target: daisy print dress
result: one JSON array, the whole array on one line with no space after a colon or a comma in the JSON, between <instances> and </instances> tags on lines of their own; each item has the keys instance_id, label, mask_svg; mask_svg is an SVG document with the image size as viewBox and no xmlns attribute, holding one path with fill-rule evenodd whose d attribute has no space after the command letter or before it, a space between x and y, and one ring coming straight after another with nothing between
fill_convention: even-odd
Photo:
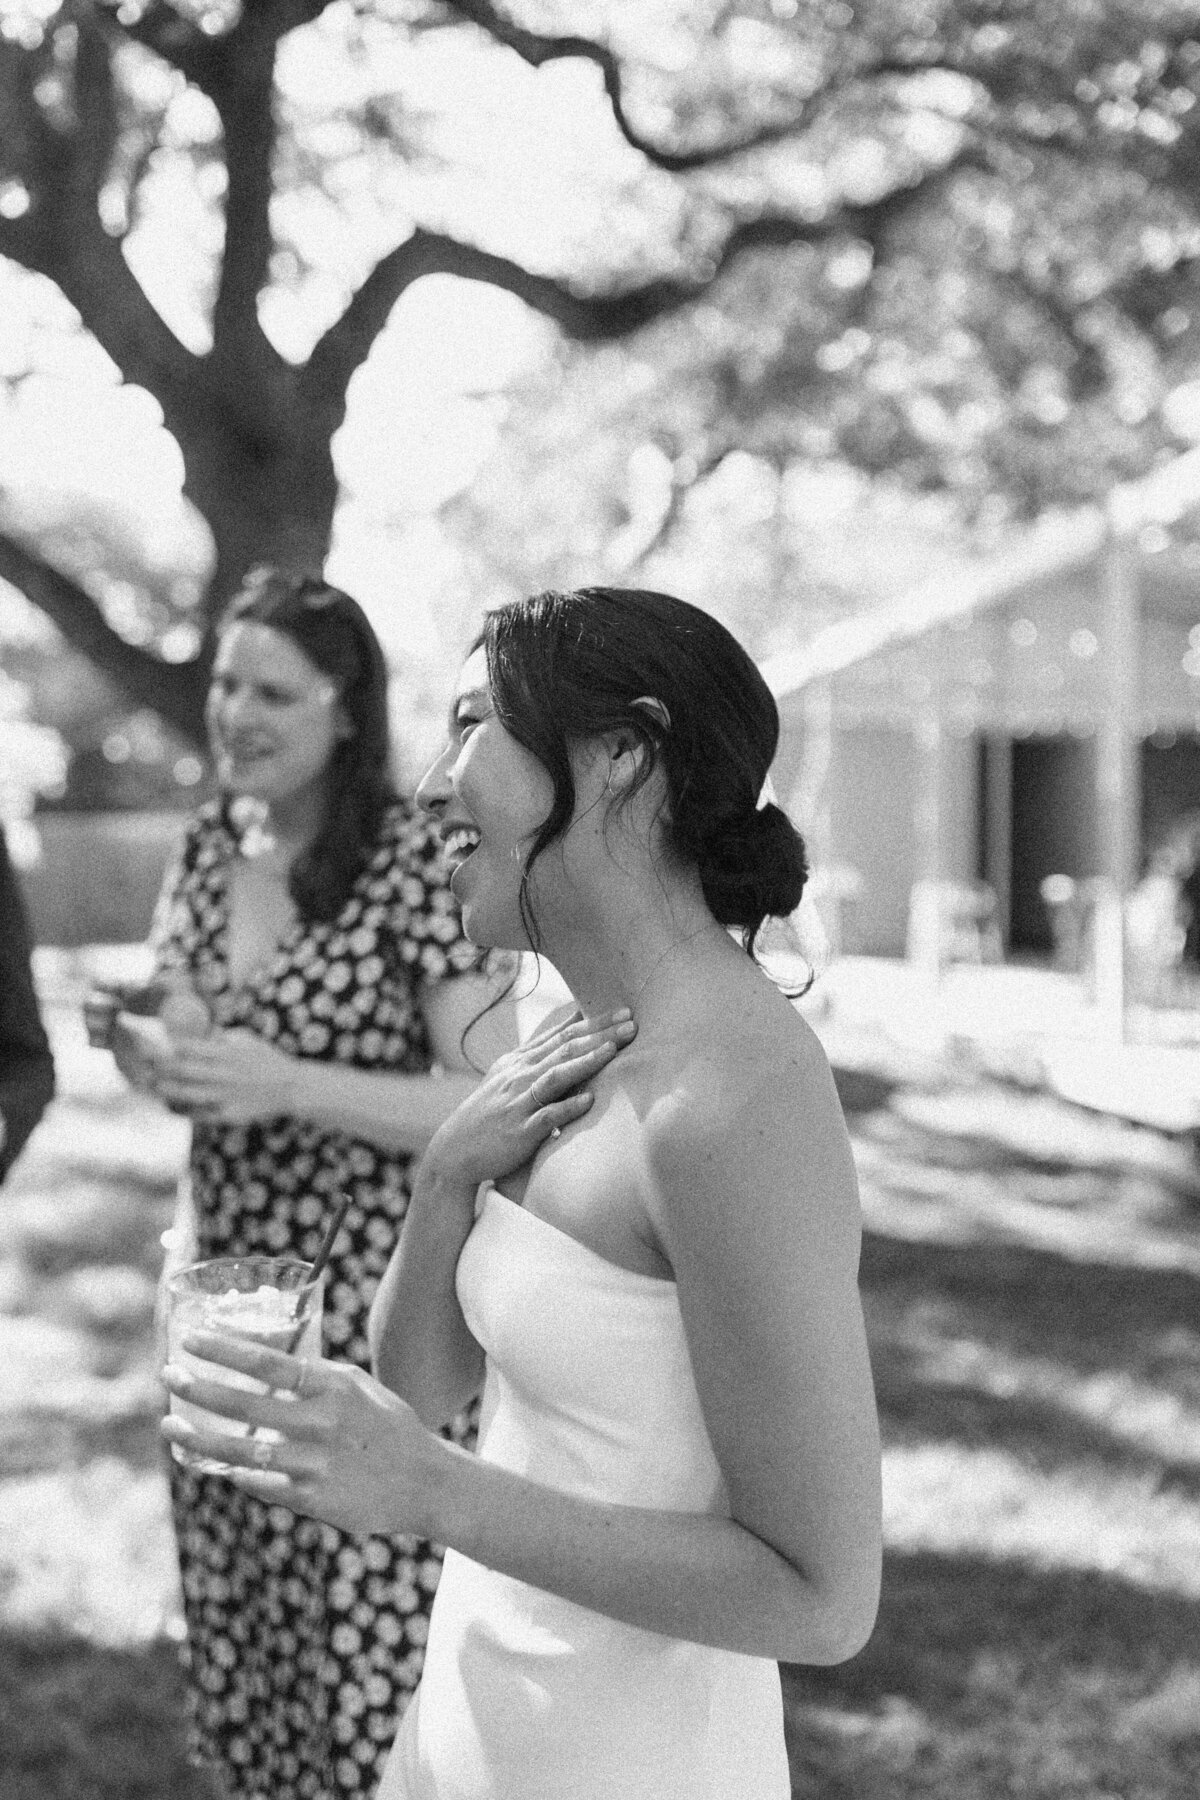
<instances>
[{"instance_id":1,"label":"daisy print dress","mask_svg":"<svg viewBox=\"0 0 1200 1800\"><path fill-rule=\"evenodd\" d=\"M196 1474L171 1461L170 1474L187 1628L190 1751L195 1760L215 1765L231 1800L340 1800L373 1794L405 1702L418 1680L440 1560L428 1544L405 1538L356 1537L251 1498L219 1477ZM397 801L386 813L376 849L335 921L294 923L271 960L240 986L231 986L226 965L227 877L239 843L219 801L199 810L164 886L154 933L159 969L185 971L220 1027L249 1029L289 1053L369 1070L422 1073L432 1064L417 988L479 968L482 954L464 938L438 839L407 801ZM353 1201L325 1279L324 1355L366 1367L366 1315L397 1238L408 1200L408 1157L290 1117L243 1125L195 1123L189 1167L198 1256L314 1255L337 1194L349 1192Z\"/></svg>"}]
</instances>

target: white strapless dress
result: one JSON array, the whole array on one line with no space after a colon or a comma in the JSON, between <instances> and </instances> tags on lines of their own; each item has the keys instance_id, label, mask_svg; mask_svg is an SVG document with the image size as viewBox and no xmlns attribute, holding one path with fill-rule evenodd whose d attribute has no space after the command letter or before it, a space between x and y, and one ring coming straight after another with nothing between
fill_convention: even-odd
<instances>
[{"instance_id":1,"label":"white strapless dress","mask_svg":"<svg viewBox=\"0 0 1200 1800\"><path fill-rule=\"evenodd\" d=\"M450 1550L436 1595L422 1681L403 1718L376 1800L789 1800L779 1669L773 1661L672 1639L615 1620L498 1573ZM674 1283L623 1270L490 1188L457 1265L457 1291L468 1324L488 1355L478 1455L536 1482L597 1501L687 1512L728 1513L727 1494L701 1414Z\"/></svg>"}]
</instances>

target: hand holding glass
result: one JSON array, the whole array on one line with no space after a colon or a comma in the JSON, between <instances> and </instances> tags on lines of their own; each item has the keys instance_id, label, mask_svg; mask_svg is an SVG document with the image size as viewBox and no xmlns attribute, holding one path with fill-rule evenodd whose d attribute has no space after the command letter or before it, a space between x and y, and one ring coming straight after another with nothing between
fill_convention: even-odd
<instances>
[{"instance_id":1,"label":"hand holding glass","mask_svg":"<svg viewBox=\"0 0 1200 1800\"><path fill-rule=\"evenodd\" d=\"M172 1276L167 1283L167 1344L169 1361L190 1372L211 1378L213 1367L183 1348L182 1338L197 1330L236 1335L313 1362L321 1357L323 1274L313 1274L313 1264L289 1258L247 1257L213 1259L191 1265ZM198 1430L243 1438L252 1432L248 1424L217 1415L173 1394L170 1411L193 1424ZM172 1442L172 1456L201 1473L228 1475L233 1465L213 1458L193 1455ZM224 1368L219 1375L225 1383L261 1394L270 1391L261 1381ZM257 1433L264 1441L280 1441L280 1432L260 1426Z\"/></svg>"}]
</instances>

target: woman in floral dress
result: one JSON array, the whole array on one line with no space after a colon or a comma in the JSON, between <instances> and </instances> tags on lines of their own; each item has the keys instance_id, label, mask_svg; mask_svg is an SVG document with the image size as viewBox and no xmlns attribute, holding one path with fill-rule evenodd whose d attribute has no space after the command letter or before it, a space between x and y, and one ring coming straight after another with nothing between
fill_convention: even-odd
<instances>
[{"instance_id":1,"label":"woman in floral dress","mask_svg":"<svg viewBox=\"0 0 1200 1800\"><path fill-rule=\"evenodd\" d=\"M196 813L160 900L153 939L175 1047L153 1070L157 1093L193 1118L189 1218L177 1228L172 1260L260 1254L312 1257L340 1194L353 1198L326 1277L324 1354L367 1367L366 1315L406 1214L409 1163L476 1078L462 1057L463 1034L498 991L463 935L435 832L387 782L386 673L377 641L357 603L325 583L264 573L233 604L222 625L207 715L221 795ZM399 1537L355 1537L246 1497L226 1480L171 1464L171 1481L187 1623L191 1748L230 1800L338 1800L372 1795L407 1696L417 1682L440 1559L428 1544ZM474 1064L486 1063L508 1038L507 1008L494 1008L464 1040ZM212 1026L201 1036L180 1029L198 998Z\"/></svg>"}]
</instances>

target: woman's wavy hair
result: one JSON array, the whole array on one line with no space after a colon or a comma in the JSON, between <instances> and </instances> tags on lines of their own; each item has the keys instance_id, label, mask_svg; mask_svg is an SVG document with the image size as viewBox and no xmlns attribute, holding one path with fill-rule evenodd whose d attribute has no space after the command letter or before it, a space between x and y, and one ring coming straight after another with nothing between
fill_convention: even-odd
<instances>
[{"instance_id":1,"label":"woman's wavy hair","mask_svg":"<svg viewBox=\"0 0 1200 1800\"><path fill-rule=\"evenodd\" d=\"M743 946L752 957L758 932L768 916L785 917L798 907L808 873L803 839L779 806L758 804L779 739L779 716L774 698L751 658L727 629L703 610L666 594L640 589L589 587L569 592L547 591L489 612L477 643L486 651L491 701L502 724L544 765L553 783L555 800L526 857L520 896L524 924L535 949L540 940L528 890L531 867L539 855L564 833L574 814L576 794L569 751L579 741L618 731L644 749L632 793L660 766L666 779L662 824L667 849L698 869L706 903L720 924L740 927Z\"/></svg>"},{"instance_id":2,"label":"woman's wavy hair","mask_svg":"<svg viewBox=\"0 0 1200 1800\"><path fill-rule=\"evenodd\" d=\"M396 795L390 772L390 746L387 704L388 671L380 643L362 608L350 595L316 575L288 573L268 566L252 570L219 619L218 636L239 622L259 624L288 636L315 667L335 683L341 704L353 730L334 747L328 770L328 803L324 822L315 840L294 863L289 876L289 889L302 918L327 921L336 917L375 847L383 814ZM236 832L229 798L225 802L226 823Z\"/></svg>"}]
</instances>

